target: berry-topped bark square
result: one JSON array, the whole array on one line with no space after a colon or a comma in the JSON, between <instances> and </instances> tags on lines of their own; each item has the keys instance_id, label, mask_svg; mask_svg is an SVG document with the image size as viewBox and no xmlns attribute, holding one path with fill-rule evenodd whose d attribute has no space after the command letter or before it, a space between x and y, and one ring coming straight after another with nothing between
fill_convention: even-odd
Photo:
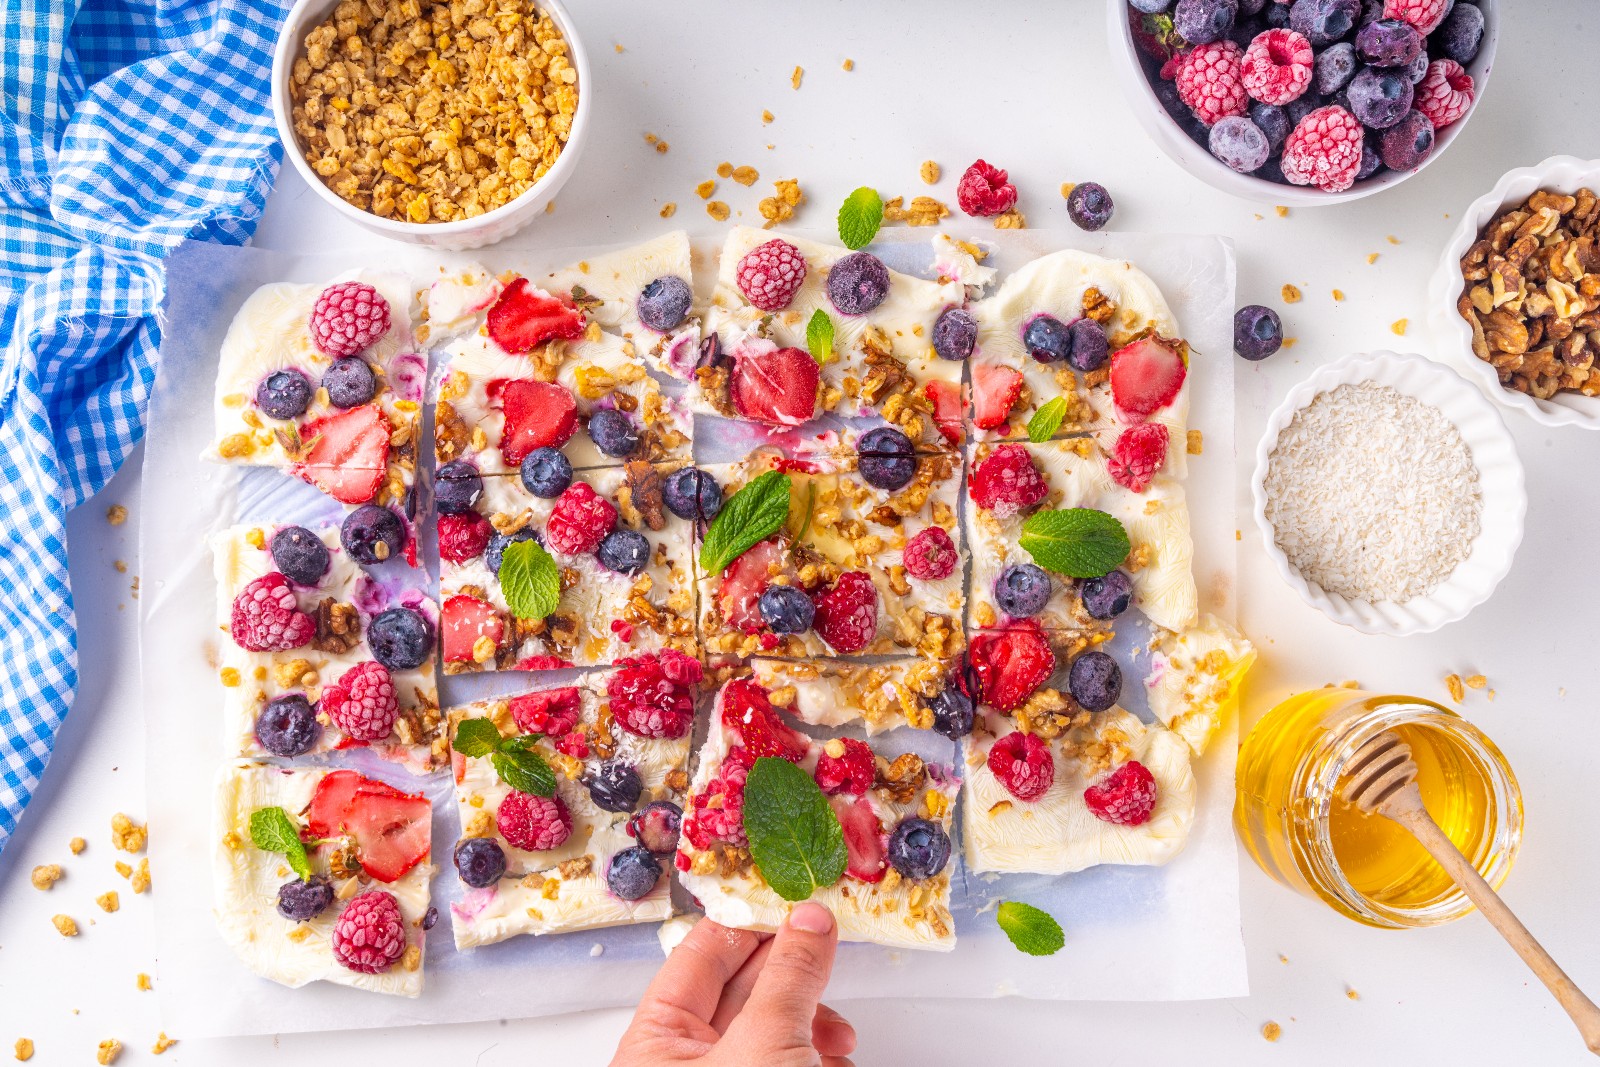
<instances>
[{"instance_id":1,"label":"berry-topped bark square","mask_svg":"<svg viewBox=\"0 0 1600 1067\"><path fill-rule=\"evenodd\" d=\"M693 523L666 505L674 467L634 461L620 467L575 472L560 451L549 447L531 455L519 474L481 477L466 464L448 464L436 473L444 670L449 674L471 671L606 665L635 654L671 647L694 654Z\"/></svg>"},{"instance_id":2,"label":"berry-topped bark square","mask_svg":"<svg viewBox=\"0 0 1600 1067\"><path fill-rule=\"evenodd\" d=\"M286 769L251 763L228 763L221 769L216 786L213 853L214 911L222 937L254 973L292 988L320 980L370 991L414 997L422 991L424 947L429 911L431 805L425 796L410 794L351 770Z\"/></svg>"},{"instance_id":3,"label":"berry-topped bark square","mask_svg":"<svg viewBox=\"0 0 1600 1067\"><path fill-rule=\"evenodd\" d=\"M484 474L517 473L529 455L545 447L560 449L576 468L612 465L631 459L657 460L688 457L692 430L687 414L658 388L633 342L605 332L581 308L515 274L496 276L478 266L449 273L433 284L429 299L430 328L443 353L435 421L435 451L439 463L467 462Z\"/></svg>"},{"instance_id":4,"label":"berry-topped bark square","mask_svg":"<svg viewBox=\"0 0 1600 1067\"><path fill-rule=\"evenodd\" d=\"M283 468L350 506L371 503L410 509L409 496L414 477L427 366L427 354L416 351L411 328L413 297L408 279L399 273L357 271L326 285L274 284L261 287L248 298L235 317L222 343L215 396L216 439L203 458L226 463Z\"/></svg>"},{"instance_id":5,"label":"berry-topped bark square","mask_svg":"<svg viewBox=\"0 0 1600 1067\"><path fill-rule=\"evenodd\" d=\"M902 726L933 730L957 740L970 730L974 708L961 679L960 660L946 661L904 657L875 663L853 663L837 659L787 660L756 658L749 663L754 677L768 692L771 702L805 723L825 727L861 725L869 735Z\"/></svg>"},{"instance_id":6,"label":"berry-topped bark square","mask_svg":"<svg viewBox=\"0 0 1600 1067\"><path fill-rule=\"evenodd\" d=\"M457 872L468 891L451 909L458 948L491 943L524 933L541 934L662 920L670 914L669 880L663 876L677 845L695 703L702 675L700 662L670 650L626 661L614 671L588 677L576 686L546 689L466 706L450 711L456 791L463 835L453 852Z\"/></svg>"},{"instance_id":7,"label":"berry-topped bark square","mask_svg":"<svg viewBox=\"0 0 1600 1067\"><path fill-rule=\"evenodd\" d=\"M424 573L401 565L380 567L380 555L398 559L406 530L392 511L366 504L349 513L341 527L313 531L297 525L237 525L214 535L211 542L219 596L220 676L224 689L225 744L229 755L293 757L363 746L420 772L442 764L446 752L435 681L438 610L419 587Z\"/></svg>"},{"instance_id":8,"label":"berry-topped bark square","mask_svg":"<svg viewBox=\"0 0 1600 1067\"><path fill-rule=\"evenodd\" d=\"M791 657L909 652L941 660L961 651L962 566L957 511L960 470L952 452L915 453L908 439L894 428L881 427L792 459L762 449L738 464L710 465L703 473L718 490L707 495L721 500L699 548L700 628L707 652Z\"/></svg>"},{"instance_id":9,"label":"berry-topped bark square","mask_svg":"<svg viewBox=\"0 0 1600 1067\"><path fill-rule=\"evenodd\" d=\"M814 898L835 912L841 939L909 948L949 950L956 941L949 906L952 812L958 783L951 767L930 763L907 751L887 760L859 738L813 741L787 725L758 681L741 677L725 683L717 695L705 743L701 749L675 861L683 885L700 902L709 918L726 926L768 931L778 928L795 902Z\"/></svg>"},{"instance_id":10,"label":"berry-topped bark square","mask_svg":"<svg viewBox=\"0 0 1600 1067\"><path fill-rule=\"evenodd\" d=\"M892 271L874 254L740 226L729 234L721 255L718 280L706 318L706 333L688 399L696 411L788 429L825 415L878 417L905 433L919 448L959 442L961 362L971 353L975 331L965 310L966 290L961 275L928 280Z\"/></svg>"},{"instance_id":11,"label":"berry-topped bark square","mask_svg":"<svg viewBox=\"0 0 1600 1067\"><path fill-rule=\"evenodd\" d=\"M1202 755L1226 715L1236 707L1239 686L1257 656L1252 644L1224 621L1208 614L1200 616L1194 625L1179 632L1156 630L1148 644L1152 662L1145 682L1150 709L1156 718L1188 742L1196 755Z\"/></svg>"}]
</instances>

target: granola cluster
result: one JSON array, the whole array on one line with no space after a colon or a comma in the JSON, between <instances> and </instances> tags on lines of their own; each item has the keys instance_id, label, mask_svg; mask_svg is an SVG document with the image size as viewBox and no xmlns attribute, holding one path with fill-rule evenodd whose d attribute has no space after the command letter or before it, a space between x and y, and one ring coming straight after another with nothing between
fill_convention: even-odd
<instances>
[{"instance_id":1,"label":"granola cluster","mask_svg":"<svg viewBox=\"0 0 1600 1067\"><path fill-rule=\"evenodd\" d=\"M377 216L416 223L442 222L474 217L504 205L532 187L552 167L565 147L577 111L579 87L566 42L551 18L529 0L344 0L327 19L311 30L289 76L293 124L303 156L328 187L346 201Z\"/></svg>"},{"instance_id":2,"label":"granola cluster","mask_svg":"<svg viewBox=\"0 0 1600 1067\"><path fill-rule=\"evenodd\" d=\"M1571 195L1541 190L1492 219L1460 262L1465 284L1456 308L1471 327L1473 353L1494 367L1503 386L1542 399L1567 390L1589 396L1600 395L1600 373L1594 366L1600 335L1600 198L1586 187Z\"/></svg>"}]
</instances>

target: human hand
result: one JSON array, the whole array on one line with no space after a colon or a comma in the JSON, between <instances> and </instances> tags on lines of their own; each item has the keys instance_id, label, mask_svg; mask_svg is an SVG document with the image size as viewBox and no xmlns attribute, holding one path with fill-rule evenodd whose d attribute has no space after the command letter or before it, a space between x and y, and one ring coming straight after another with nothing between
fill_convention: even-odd
<instances>
[{"instance_id":1,"label":"human hand","mask_svg":"<svg viewBox=\"0 0 1600 1067\"><path fill-rule=\"evenodd\" d=\"M807 902L796 907L783 927L772 937L728 928L702 918L657 973L623 1037L610 1067L659 1067L664 1064L709 1067L853 1067L847 1056L855 1047L855 1029L841 1016L819 1001L832 969L838 933L832 914L823 905Z\"/></svg>"}]
</instances>

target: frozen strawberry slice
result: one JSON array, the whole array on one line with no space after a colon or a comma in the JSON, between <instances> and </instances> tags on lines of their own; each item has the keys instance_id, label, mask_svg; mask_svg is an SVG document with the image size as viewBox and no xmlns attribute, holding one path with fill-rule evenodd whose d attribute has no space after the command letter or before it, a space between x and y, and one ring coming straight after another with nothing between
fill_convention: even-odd
<instances>
[{"instance_id":1,"label":"frozen strawberry slice","mask_svg":"<svg viewBox=\"0 0 1600 1067\"><path fill-rule=\"evenodd\" d=\"M307 829L312 837L326 838L340 835L348 828L347 814L355 797L361 794L376 794L400 797L407 795L384 782L366 777L352 770L337 770L328 774L317 784L307 809Z\"/></svg>"},{"instance_id":2,"label":"frozen strawberry slice","mask_svg":"<svg viewBox=\"0 0 1600 1067\"><path fill-rule=\"evenodd\" d=\"M770 575L775 566L781 566L785 555L779 541L769 539L760 542L733 560L724 571L717 597L723 618L729 626L745 632L756 632L764 626L758 605L759 598L770 582Z\"/></svg>"},{"instance_id":3,"label":"frozen strawberry slice","mask_svg":"<svg viewBox=\"0 0 1600 1067\"><path fill-rule=\"evenodd\" d=\"M431 805L425 797L362 789L352 798L345 816L345 826L357 842L359 862L366 872L379 881L391 883L403 876L428 855L431 835Z\"/></svg>"},{"instance_id":4,"label":"frozen strawberry slice","mask_svg":"<svg viewBox=\"0 0 1600 1067\"><path fill-rule=\"evenodd\" d=\"M491 604L472 596L458 594L447 599L441 611L440 631L444 657L447 662L471 662L475 660L475 645L480 637L488 637L497 648L504 634L504 623L499 613Z\"/></svg>"},{"instance_id":5,"label":"frozen strawberry slice","mask_svg":"<svg viewBox=\"0 0 1600 1067\"><path fill-rule=\"evenodd\" d=\"M735 409L742 418L773 425L798 426L815 416L820 378L818 365L810 354L798 348L779 348L764 351L748 350L735 353L729 384L730 394Z\"/></svg>"},{"instance_id":6,"label":"frozen strawberry slice","mask_svg":"<svg viewBox=\"0 0 1600 1067\"><path fill-rule=\"evenodd\" d=\"M878 818L865 796L846 803L847 798L839 797L831 801L842 828L848 855L846 874L850 877L869 883L880 882L886 870L884 835Z\"/></svg>"},{"instance_id":7,"label":"frozen strawberry slice","mask_svg":"<svg viewBox=\"0 0 1600 1067\"><path fill-rule=\"evenodd\" d=\"M359 504L371 501L386 476L391 426L377 404L369 404L306 422L299 431L305 452L292 466L292 473L343 503Z\"/></svg>"},{"instance_id":8,"label":"frozen strawberry slice","mask_svg":"<svg viewBox=\"0 0 1600 1067\"><path fill-rule=\"evenodd\" d=\"M1003 629L979 633L972 638L968 653L969 662L977 677L983 701L1001 711L1010 711L1022 705L1056 670L1056 658L1045 635L1034 619L1017 620Z\"/></svg>"},{"instance_id":9,"label":"frozen strawberry slice","mask_svg":"<svg viewBox=\"0 0 1600 1067\"><path fill-rule=\"evenodd\" d=\"M1127 422L1142 422L1157 410L1172 403L1183 385L1186 375L1186 347L1183 342L1166 339L1150 333L1121 349L1111 356L1109 377L1113 401Z\"/></svg>"},{"instance_id":10,"label":"frozen strawberry slice","mask_svg":"<svg viewBox=\"0 0 1600 1067\"><path fill-rule=\"evenodd\" d=\"M958 444L962 438L961 418L962 410L961 388L958 383L935 379L924 385L924 395L933 407L933 419L940 433L949 443Z\"/></svg>"},{"instance_id":11,"label":"frozen strawberry slice","mask_svg":"<svg viewBox=\"0 0 1600 1067\"><path fill-rule=\"evenodd\" d=\"M980 429L996 429L1006 425L1012 408L1018 400L1024 380L1022 374L1015 369L993 364L975 364L972 368L973 423Z\"/></svg>"},{"instance_id":12,"label":"frozen strawberry slice","mask_svg":"<svg viewBox=\"0 0 1600 1067\"><path fill-rule=\"evenodd\" d=\"M766 690L758 683L748 678L728 682L722 693L722 722L739 736L743 745L753 757L777 757L798 764L806 757L808 741L785 724L771 704Z\"/></svg>"},{"instance_id":13,"label":"frozen strawberry slice","mask_svg":"<svg viewBox=\"0 0 1600 1067\"><path fill-rule=\"evenodd\" d=\"M528 454L541 447L559 447L572 437L578 425L576 400L570 390L560 384L518 379L500 382L499 396L504 416L504 423L499 447L505 462L512 467L518 466Z\"/></svg>"},{"instance_id":14,"label":"frozen strawberry slice","mask_svg":"<svg viewBox=\"0 0 1600 1067\"><path fill-rule=\"evenodd\" d=\"M582 334L586 322L580 310L552 295L536 288L526 278L518 277L504 288L487 314L487 328L490 338L508 353L525 354L538 345L553 339L574 339Z\"/></svg>"}]
</instances>

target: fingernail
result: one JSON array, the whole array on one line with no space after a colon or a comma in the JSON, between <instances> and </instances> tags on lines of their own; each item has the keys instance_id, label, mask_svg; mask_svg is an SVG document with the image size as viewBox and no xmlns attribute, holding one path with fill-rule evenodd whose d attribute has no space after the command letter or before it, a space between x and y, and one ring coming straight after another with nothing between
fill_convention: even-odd
<instances>
[{"instance_id":1,"label":"fingernail","mask_svg":"<svg viewBox=\"0 0 1600 1067\"><path fill-rule=\"evenodd\" d=\"M825 934L832 930L834 922L831 912L823 905L810 901L799 904L792 912L788 923L794 928L812 933Z\"/></svg>"}]
</instances>

